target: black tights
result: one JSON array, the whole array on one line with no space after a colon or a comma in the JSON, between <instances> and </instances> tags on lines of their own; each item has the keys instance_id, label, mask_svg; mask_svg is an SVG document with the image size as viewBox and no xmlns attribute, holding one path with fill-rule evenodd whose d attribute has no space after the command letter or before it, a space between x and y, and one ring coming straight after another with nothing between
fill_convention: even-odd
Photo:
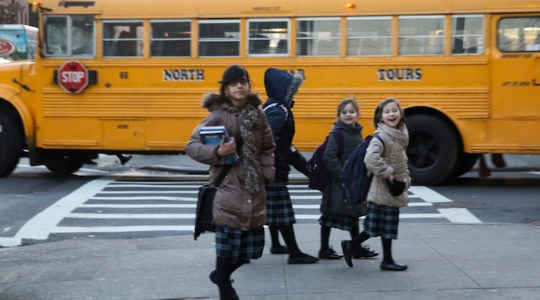
<instances>
[{"instance_id":1,"label":"black tights","mask_svg":"<svg viewBox=\"0 0 540 300\"><path fill-rule=\"evenodd\" d=\"M329 247L329 242L331 227L326 226L322 225L321 228L321 250L330 248ZM352 239L359 234L359 225L357 224L352 227L353 228L349 231L350 233L351 239Z\"/></svg>"},{"instance_id":2,"label":"black tights","mask_svg":"<svg viewBox=\"0 0 540 300\"><path fill-rule=\"evenodd\" d=\"M350 243L352 249L358 249L364 241L365 241L371 237L371 236L364 231L362 231L362 232L352 238L351 243L351 245Z\"/></svg>"},{"instance_id":3,"label":"black tights","mask_svg":"<svg viewBox=\"0 0 540 300\"><path fill-rule=\"evenodd\" d=\"M381 237L381 242L383 250L383 263L390 264L395 263L393 259L392 252L392 239L388 239ZM355 251L354 250L359 248L363 242L370 238L370 235L363 231L352 239L350 244L351 248L351 250Z\"/></svg>"},{"instance_id":4,"label":"black tights","mask_svg":"<svg viewBox=\"0 0 540 300\"><path fill-rule=\"evenodd\" d=\"M219 288L220 300L230 300L234 299L232 295L233 295L231 281L230 277L233 272L248 261L244 260L239 260L235 263L232 263L231 258L218 256L216 260L216 264L217 284Z\"/></svg>"},{"instance_id":5,"label":"black tights","mask_svg":"<svg viewBox=\"0 0 540 300\"><path fill-rule=\"evenodd\" d=\"M270 224L269 228L271 239L271 245L272 247L276 247L281 246L279 239L279 231L277 226L271 225Z\"/></svg>"},{"instance_id":6,"label":"black tights","mask_svg":"<svg viewBox=\"0 0 540 300\"><path fill-rule=\"evenodd\" d=\"M290 257L298 257L302 255L302 253L299 248L297 243L295 237L294 229L292 224L288 225L278 225L280 226L270 225L269 227L272 243L272 247L280 246L278 232L280 232L290 252Z\"/></svg>"},{"instance_id":7,"label":"black tights","mask_svg":"<svg viewBox=\"0 0 540 300\"><path fill-rule=\"evenodd\" d=\"M383 263L388 264L393 264L395 263L392 256L392 239L386 239L381 237L381 241L383 250Z\"/></svg>"}]
</instances>

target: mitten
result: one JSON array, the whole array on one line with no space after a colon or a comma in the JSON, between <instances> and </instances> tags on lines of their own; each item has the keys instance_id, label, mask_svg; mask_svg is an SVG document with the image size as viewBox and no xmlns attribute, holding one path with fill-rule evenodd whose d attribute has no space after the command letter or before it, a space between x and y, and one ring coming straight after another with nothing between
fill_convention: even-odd
<instances>
[{"instance_id":1,"label":"mitten","mask_svg":"<svg viewBox=\"0 0 540 300\"><path fill-rule=\"evenodd\" d=\"M406 187L406 183L404 182L393 180L394 181L389 182L389 186L391 195L395 197L400 196L404 191Z\"/></svg>"}]
</instances>

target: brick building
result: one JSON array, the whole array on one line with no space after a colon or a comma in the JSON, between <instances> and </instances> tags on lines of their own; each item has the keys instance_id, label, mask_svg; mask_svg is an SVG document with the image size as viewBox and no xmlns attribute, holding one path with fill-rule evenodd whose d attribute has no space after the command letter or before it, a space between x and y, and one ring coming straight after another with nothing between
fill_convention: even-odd
<instances>
[{"instance_id":1,"label":"brick building","mask_svg":"<svg viewBox=\"0 0 540 300\"><path fill-rule=\"evenodd\" d=\"M34 25L32 21L30 5L28 4L27 0L0 0L0 24L19 24Z\"/></svg>"}]
</instances>

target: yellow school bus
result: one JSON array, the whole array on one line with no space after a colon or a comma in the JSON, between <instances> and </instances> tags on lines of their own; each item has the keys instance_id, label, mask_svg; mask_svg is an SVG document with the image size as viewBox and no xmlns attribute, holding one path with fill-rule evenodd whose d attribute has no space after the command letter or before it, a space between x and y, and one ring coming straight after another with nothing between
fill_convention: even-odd
<instances>
[{"instance_id":1,"label":"yellow school bus","mask_svg":"<svg viewBox=\"0 0 540 300\"><path fill-rule=\"evenodd\" d=\"M55 173L70 174L100 153L115 154L181 154L194 126L208 113L199 107L203 93L218 90L218 82L224 69L231 64L244 64L252 77L254 89L265 99L263 73L270 66L305 75L305 81L297 96L294 109L297 127L294 143L301 150L310 151L322 142L334 122L336 104L345 97L355 97L361 106L361 121L366 135L373 131L372 118L375 105L386 97L396 97L404 107L410 132L409 161L414 184L437 184L463 174L472 168L479 154L540 154L540 136L537 132L540 119L540 0L416 0L342 1L338 0L176 1L155 0L149 1L115 0L71 1L41 0L32 2L39 13L39 54L35 60L0 65L0 176L11 174L21 156L27 155L32 166L42 164Z\"/></svg>"}]
</instances>

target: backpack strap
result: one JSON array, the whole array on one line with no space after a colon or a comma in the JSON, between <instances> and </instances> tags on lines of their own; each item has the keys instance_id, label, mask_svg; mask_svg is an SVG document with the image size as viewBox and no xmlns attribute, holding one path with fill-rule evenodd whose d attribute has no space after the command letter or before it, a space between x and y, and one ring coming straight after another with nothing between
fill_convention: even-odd
<instances>
[{"instance_id":1,"label":"backpack strap","mask_svg":"<svg viewBox=\"0 0 540 300\"><path fill-rule=\"evenodd\" d=\"M225 177L229 171L231 166L230 165L226 165L222 170L219 175L217 179L213 182L213 184L216 188L220 186Z\"/></svg>"},{"instance_id":2,"label":"backpack strap","mask_svg":"<svg viewBox=\"0 0 540 300\"><path fill-rule=\"evenodd\" d=\"M263 111L266 112L266 110L272 107L277 106L281 107L284 110L285 114L285 119L288 119L288 111L285 105L275 102L263 108Z\"/></svg>"}]
</instances>

